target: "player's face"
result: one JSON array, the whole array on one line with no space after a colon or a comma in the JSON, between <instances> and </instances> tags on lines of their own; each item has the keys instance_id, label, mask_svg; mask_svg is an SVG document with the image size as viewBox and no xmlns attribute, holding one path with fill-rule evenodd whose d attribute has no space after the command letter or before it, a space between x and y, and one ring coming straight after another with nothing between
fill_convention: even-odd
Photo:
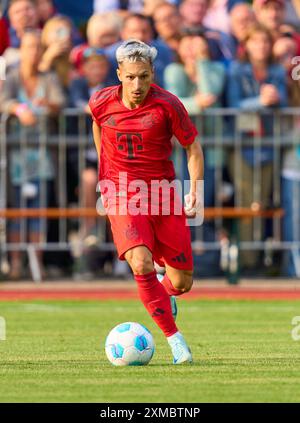
<instances>
[{"instance_id":1,"label":"player's face","mask_svg":"<svg viewBox=\"0 0 300 423\"><path fill-rule=\"evenodd\" d=\"M133 62L128 62L126 61L121 64L117 70L118 77L122 84L122 95L124 100L131 105L136 105L141 104L147 95L151 84L153 80L153 69L150 63L145 63L141 61Z\"/></svg>"}]
</instances>

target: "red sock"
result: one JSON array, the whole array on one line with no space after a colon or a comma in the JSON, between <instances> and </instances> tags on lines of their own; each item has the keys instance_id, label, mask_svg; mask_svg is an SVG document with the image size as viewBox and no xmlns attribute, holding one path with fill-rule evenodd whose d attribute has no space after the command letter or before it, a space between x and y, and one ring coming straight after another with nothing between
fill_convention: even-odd
<instances>
[{"instance_id":1,"label":"red sock","mask_svg":"<svg viewBox=\"0 0 300 423\"><path fill-rule=\"evenodd\" d=\"M161 283L165 288L165 289L170 297L171 295L175 296L178 296L183 294L185 293L173 287L172 283L166 273L165 274L163 280L162 279Z\"/></svg>"},{"instance_id":2,"label":"red sock","mask_svg":"<svg viewBox=\"0 0 300 423\"><path fill-rule=\"evenodd\" d=\"M170 300L166 290L158 280L156 274L156 270L144 275L133 275L137 283L139 295L145 307L155 322L167 337L168 337L174 334L178 331L172 314Z\"/></svg>"}]
</instances>

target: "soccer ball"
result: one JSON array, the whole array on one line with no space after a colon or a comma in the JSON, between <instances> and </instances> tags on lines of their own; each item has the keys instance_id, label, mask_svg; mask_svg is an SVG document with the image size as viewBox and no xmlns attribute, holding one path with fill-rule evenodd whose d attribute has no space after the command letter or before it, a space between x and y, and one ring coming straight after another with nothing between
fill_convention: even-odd
<instances>
[{"instance_id":1,"label":"soccer ball","mask_svg":"<svg viewBox=\"0 0 300 423\"><path fill-rule=\"evenodd\" d=\"M149 363L154 353L155 347L153 338L151 332L144 326L138 323L132 322L125 322L114 327L107 336L105 344L105 349L108 360L114 365L119 366L132 366L145 365Z\"/></svg>"}]
</instances>

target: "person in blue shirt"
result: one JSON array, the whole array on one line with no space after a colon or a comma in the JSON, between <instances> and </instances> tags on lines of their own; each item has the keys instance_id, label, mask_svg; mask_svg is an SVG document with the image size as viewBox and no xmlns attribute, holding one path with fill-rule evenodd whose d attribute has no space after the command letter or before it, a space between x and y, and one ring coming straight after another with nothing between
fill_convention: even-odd
<instances>
[{"instance_id":1,"label":"person in blue shirt","mask_svg":"<svg viewBox=\"0 0 300 423\"><path fill-rule=\"evenodd\" d=\"M274 118L265 111L287 106L287 96L286 73L284 67L272 61L272 37L268 30L256 23L250 31L245 41L245 53L243 58L232 63L229 70L227 88L227 99L229 107L238 108L244 112L258 112L256 113L245 113L237 119L235 129L241 138L242 142L247 142L247 147L235 148L229 164L229 170L234 183L239 206L246 207L259 207L264 208L268 206L271 195L273 174L273 148L268 146L254 147L254 142L261 139L264 144L263 137L272 137L274 133ZM245 251L241 256L242 265L249 268L257 266L258 253ZM253 229L251 222L244 222L240 229L240 241L248 241L252 239ZM239 174L236 174L236 169L239 169Z\"/></svg>"}]
</instances>

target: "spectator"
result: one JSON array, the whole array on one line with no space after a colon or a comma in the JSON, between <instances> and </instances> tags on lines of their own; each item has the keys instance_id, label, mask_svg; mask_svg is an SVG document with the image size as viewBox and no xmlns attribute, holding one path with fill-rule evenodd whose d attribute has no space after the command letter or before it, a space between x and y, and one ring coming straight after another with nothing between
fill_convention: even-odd
<instances>
[{"instance_id":1,"label":"spectator","mask_svg":"<svg viewBox=\"0 0 300 423\"><path fill-rule=\"evenodd\" d=\"M260 25L256 25L250 31L245 41L245 57L233 63L230 68L227 88L228 92L228 101L229 107L239 108L243 111L256 111L260 113L238 121L238 126L241 133L242 140L253 142L253 136L273 136L273 116L262 115L265 109L286 106L287 98L285 71L283 67L273 62L272 57L272 37L269 31ZM230 161L229 170L240 200L239 206L264 208L268 206L272 185L272 169L273 151L271 147L263 147L256 149L249 147L243 147L241 153L236 150ZM258 256L256 252L241 252L241 259L242 265L251 269L256 269ZM252 223L244 222L240 229L240 241L248 241L252 240ZM259 169L261 177L260 196L254 198L253 192L254 176ZM241 169L241 175L236 175L234 169Z\"/></svg>"},{"instance_id":2,"label":"spectator","mask_svg":"<svg viewBox=\"0 0 300 423\"><path fill-rule=\"evenodd\" d=\"M221 31L225 33L229 33L230 29L230 24L229 13L230 9L236 4L243 3L246 1L240 0L209 0L208 8L203 20L203 24L208 27L214 30Z\"/></svg>"},{"instance_id":3,"label":"spectator","mask_svg":"<svg viewBox=\"0 0 300 423\"><path fill-rule=\"evenodd\" d=\"M87 27L87 43L82 44L76 47L74 47L71 53L71 61L77 70L81 73L81 69L82 57L85 50L88 47L99 49L107 48L112 45L118 42L120 38L120 32L122 24L122 18L118 13L114 12L108 12L106 13L100 13L92 15L88 22Z\"/></svg>"},{"instance_id":4,"label":"spectator","mask_svg":"<svg viewBox=\"0 0 300 423\"><path fill-rule=\"evenodd\" d=\"M10 28L10 46L14 48L19 48L21 39L26 29L33 28L38 28L38 16L37 11L34 0L11 0L9 4L8 14L9 18Z\"/></svg>"},{"instance_id":5,"label":"spectator","mask_svg":"<svg viewBox=\"0 0 300 423\"><path fill-rule=\"evenodd\" d=\"M161 40L157 40L153 39L153 30L149 18L139 14L133 14L125 18L121 32L121 36L122 40L127 40L132 38L140 40L156 48L158 52L158 54L154 64L155 68L155 75L156 81L159 85L163 86L164 81L163 76L164 70L167 65L173 61L173 51ZM113 63L111 77L115 79L115 70L117 69L116 54L116 50L122 42L118 42L106 50L112 64Z\"/></svg>"},{"instance_id":6,"label":"spectator","mask_svg":"<svg viewBox=\"0 0 300 423\"><path fill-rule=\"evenodd\" d=\"M72 106L82 109L85 113L90 113L88 102L93 93L105 87L110 85L108 78L109 72L110 64L103 51L99 49L87 48L83 55L83 76L74 80L71 85L70 89L71 101ZM87 162L86 167L81 176L81 192L82 206L94 208L97 200L96 188L97 182L97 171L98 159L96 151L93 144L92 135L91 138L91 146L86 153L86 158ZM81 237L85 239L96 226L97 218L87 218L83 220L83 226L81 229ZM89 128L91 128L91 119L89 123Z\"/></svg>"},{"instance_id":7,"label":"spectator","mask_svg":"<svg viewBox=\"0 0 300 423\"><path fill-rule=\"evenodd\" d=\"M184 27L190 28L194 28L198 29L200 25L203 26L203 20L207 12L208 6L208 0L183 0L180 5L179 10L183 20Z\"/></svg>"},{"instance_id":8,"label":"spectator","mask_svg":"<svg viewBox=\"0 0 300 423\"><path fill-rule=\"evenodd\" d=\"M72 47L72 24L68 17L58 15L47 21L42 31L42 43L44 51L39 67L40 72L47 72L51 70L55 71L57 74L63 87L67 90L69 86L70 80L72 77L72 68L69 57Z\"/></svg>"},{"instance_id":9,"label":"spectator","mask_svg":"<svg viewBox=\"0 0 300 423\"><path fill-rule=\"evenodd\" d=\"M300 4L298 0L287 0L285 1L286 5L286 9L285 22L286 23L293 26L299 31L300 29Z\"/></svg>"},{"instance_id":10,"label":"spectator","mask_svg":"<svg viewBox=\"0 0 300 423\"><path fill-rule=\"evenodd\" d=\"M209 4L209 0L183 0L180 5L179 10L183 20L183 26L188 29L197 31L201 28L205 33L205 35L208 40L211 53L213 60L221 60L225 62L232 60L233 56L233 47L231 43L230 37L226 34L220 31L213 30L209 28L204 25L203 21L208 9Z\"/></svg>"},{"instance_id":11,"label":"spectator","mask_svg":"<svg viewBox=\"0 0 300 423\"><path fill-rule=\"evenodd\" d=\"M47 21L56 15L56 9L52 0L35 0L36 7L37 11L39 24L41 28L43 28Z\"/></svg>"},{"instance_id":12,"label":"spectator","mask_svg":"<svg viewBox=\"0 0 300 423\"><path fill-rule=\"evenodd\" d=\"M177 51L179 43L181 36L181 25L182 27L181 18L179 12L176 6L167 2L164 2L156 7L153 12L153 19L156 31L157 31L159 39L169 46L172 50Z\"/></svg>"},{"instance_id":13,"label":"spectator","mask_svg":"<svg viewBox=\"0 0 300 423\"><path fill-rule=\"evenodd\" d=\"M137 13L141 13L143 9L144 4L144 0L94 0L94 13L102 13L110 11L119 10L117 9L124 10L129 10L130 12Z\"/></svg>"},{"instance_id":14,"label":"spectator","mask_svg":"<svg viewBox=\"0 0 300 423\"><path fill-rule=\"evenodd\" d=\"M5 51L4 56L6 61L7 67L15 65L19 60L19 54L20 40L24 33L28 29L38 29L38 20L37 11L35 5L34 0L12 0L9 4L8 14L9 18L9 47Z\"/></svg>"},{"instance_id":15,"label":"spectator","mask_svg":"<svg viewBox=\"0 0 300 423\"><path fill-rule=\"evenodd\" d=\"M235 51L234 57L237 58L243 51L243 44L251 27L256 21L254 13L252 8L249 4L243 3L238 3L231 9L230 14L230 24L231 34Z\"/></svg>"},{"instance_id":16,"label":"spectator","mask_svg":"<svg viewBox=\"0 0 300 423\"><path fill-rule=\"evenodd\" d=\"M285 7L284 0L253 0L253 7L257 20L260 24L264 26L270 31L272 35L274 40L280 36L280 26L284 23L285 13Z\"/></svg>"},{"instance_id":17,"label":"spectator","mask_svg":"<svg viewBox=\"0 0 300 423\"><path fill-rule=\"evenodd\" d=\"M0 93L0 99L1 111L16 117L22 126L27 127L27 137L32 140L39 139L37 123L37 113L44 112L54 116L65 105L65 98L56 75L51 73L39 74L38 67L42 52L40 31L31 31L23 33L20 49L20 65L10 71ZM12 186L13 198L11 204L14 208L23 205L30 208L41 207L41 186L46 187L46 206L47 206L50 194L53 189L53 182L55 174L52 160L49 151L41 158L40 151L35 147L27 147L21 150L14 148L10 148L9 156L10 182ZM36 243L42 241L40 230L40 220L35 218L28 221L29 242ZM11 256L11 278L16 279L21 276L22 264L20 251L12 251ZM16 243L20 242L20 231L18 222L13 222L9 232L9 241ZM39 251L38 258L42 268L42 253Z\"/></svg>"},{"instance_id":18,"label":"spectator","mask_svg":"<svg viewBox=\"0 0 300 423\"><path fill-rule=\"evenodd\" d=\"M179 97L190 115L197 115L209 108L217 107L221 105L221 99L224 88L226 72L222 63L211 60L208 43L201 32L197 35L184 35L180 41L178 51L180 63L175 63L168 65L165 71L165 88ZM205 165L204 203L208 207L214 206L215 194L215 176L216 167L222 168L223 164L223 160L218 153L216 155L216 149L204 147ZM218 267L218 253L204 252L195 256L195 261L200 260L199 266L196 267L200 269L204 262L208 269L214 269L215 272ZM201 120L196 121L202 124L199 134L206 136L214 136L217 125L217 119L211 116L206 116ZM205 241L213 241L215 232L214 225L210 222L205 222L203 226L203 235ZM188 179L187 173L183 179ZM195 233L192 229L192 237ZM202 276L201 272L198 276Z\"/></svg>"},{"instance_id":19,"label":"spectator","mask_svg":"<svg viewBox=\"0 0 300 423\"><path fill-rule=\"evenodd\" d=\"M108 74L109 74L110 64L103 49L87 48L86 49L83 54L83 63L82 68L83 72L83 76L73 80L70 87L71 105L77 108L80 108L87 113L90 113L88 105L88 101L93 93L109 85Z\"/></svg>"},{"instance_id":20,"label":"spectator","mask_svg":"<svg viewBox=\"0 0 300 423\"><path fill-rule=\"evenodd\" d=\"M282 206L285 212L283 219L283 241L289 242L300 241L300 158L299 135L300 121L298 115L285 119L282 131L285 135L290 135L294 140L294 146L283 150L281 177L281 190ZM293 77L292 59L296 55L297 45L293 38L285 36L278 39L275 43L273 49L274 56L278 62L285 66L287 73L288 99L288 105L291 107L299 107L300 103L300 80ZM290 277L300 276L300 272L298 268L300 261L300 249L294 249L292 254L291 250L284 252L283 269L283 275Z\"/></svg>"},{"instance_id":21,"label":"spectator","mask_svg":"<svg viewBox=\"0 0 300 423\"><path fill-rule=\"evenodd\" d=\"M9 39L8 24L6 20L2 15L1 4L0 7L0 56L1 56L9 45Z\"/></svg>"},{"instance_id":22,"label":"spectator","mask_svg":"<svg viewBox=\"0 0 300 423\"><path fill-rule=\"evenodd\" d=\"M160 5L166 2L164 1L166 0L144 0L144 4L143 9L141 13L145 16L152 18L153 16L154 10Z\"/></svg>"},{"instance_id":23,"label":"spectator","mask_svg":"<svg viewBox=\"0 0 300 423\"><path fill-rule=\"evenodd\" d=\"M179 44L178 52L181 63L173 63L167 66L164 73L166 89L178 96L190 114L198 114L206 108L220 105L220 99L223 92L225 80L225 71L224 67L221 63L212 61L210 55L208 43L203 34L200 31L199 34L192 34L183 35Z\"/></svg>"}]
</instances>

